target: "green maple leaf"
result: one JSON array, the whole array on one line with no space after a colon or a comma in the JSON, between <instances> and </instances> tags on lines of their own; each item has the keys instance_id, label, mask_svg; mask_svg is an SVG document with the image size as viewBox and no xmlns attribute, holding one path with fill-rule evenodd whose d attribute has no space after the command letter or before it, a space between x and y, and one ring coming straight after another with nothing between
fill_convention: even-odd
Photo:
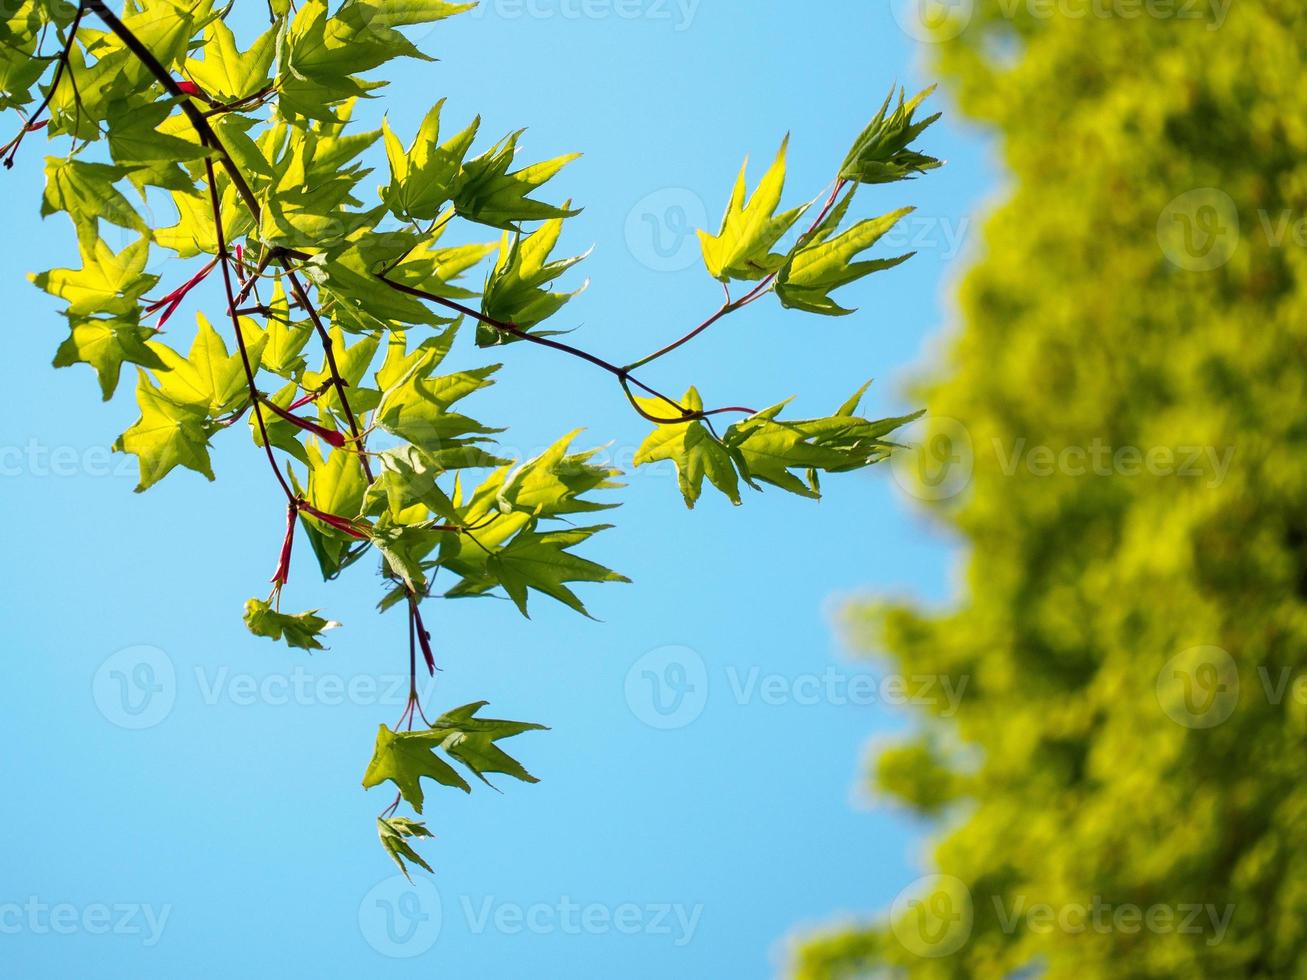
<instances>
[{"instance_id":1,"label":"green maple leaf","mask_svg":"<svg viewBox=\"0 0 1307 980\"><path fill-rule=\"evenodd\" d=\"M407 864L415 864L432 874L434 869L409 845L409 839L435 838L423 823L402 817L379 817L377 821L379 839L384 849L408 880L412 880Z\"/></svg>"},{"instance_id":2,"label":"green maple leaf","mask_svg":"<svg viewBox=\"0 0 1307 980\"><path fill-rule=\"evenodd\" d=\"M524 330L536 325L554 314L569 300L587 288L588 282L572 293L553 292L546 287L590 253L551 261L549 257L560 236L563 219L546 220L532 235L504 234L498 260L487 280L483 291L482 308L485 315L501 322L511 323ZM478 321L477 342L481 347L512 342L521 338Z\"/></svg>"},{"instance_id":3,"label":"green maple leaf","mask_svg":"<svg viewBox=\"0 0 1307 980\"><path fill-rule=\"evenodd\" d=\"M116 390L123 363L132 363L157 371L166 371L167 367L147 343L154 334L153 330L129 319L106 319L70 316L71 334L59 347L53 361L54 367L67 367L77 363L88 363L96 371L104 400L108 401Z\"/></svg>"},{"instance_id":4,"label":"green maple leaf","mask_svg":"<svg viewBox=\"0 0 1307 980\"><path fill-rule=\"evenodd\" d=\"M97 219L146 234L150 232L142 218L114 184L128 174L124 168L101 163L91 163L80 160L49 157L46 161L46 185L40 210L43 217L61 211L66 212L81 232L94 229Z\"/></svg>"},{"instance_id":5,"label":"green maple leaf","mask_svg":"<svg viewBox=\"0 0 1307 980\"><path fill-rule=\"evenodd\" d=\"M449 733L445 731L392 732L384 723L379 729L373 756L365 772L362 784L366 790L387 781L393 782L402 796L419 814L423 812L424 796L421 781L423 777L430 778L443 785L471 792L471 786L450 764L434 753Z\"/></svg>"},{"instance_id":6,"label":"green maple leaf","mask_svg":"<svg viewBox=\"0 0 1307 980\"><path fill-rule=\"evenodd\" d=\"M108 132L108 142L110 153L115 163L126 172L163 162L174 164L190 160L199 160L216 153L201 145L160 131L160 126L173 110L175 104L165 101L142 107L125 108L112 117ZM181 189L191 187L191 181L178 171ZM165 187L176 188L176 181L151 181Z\"/></svg>"},{"instance_id":7,"label":"green maple leaf","mask_svg":"<svg viewBox=\"0 0 1307 980\"><path fill-rule=\"evenodd\" d=\"M430 220L436 218L444 204L452 199L455 182L466 154L473 142L479 125L479 118L443 144L439 142L440 116L445 100L441 99L424 117L412 144L406 151L385 120L382 125L386 152L391 172L391 183L380 191L382 199L394 215L407 220Z\"/></svg>"},{"instance_id":8,"label":"green maple leaf","mask_svg":"<svg viewBox=\"0 0 1307 980\"><path fill-rule=\"evenodd\" d=\"M546 532L524 529L498 550L478 558L465 548L456 559L443 556L440 562L464 577L460 583L444 594L451 598L482 595L497 587L502 587L524 616L529 616L527 605L529 590L535 590L552 597L585 616L590 616L583 603L566 585L570 582L630 582L627 578L599 564L572 554L567 550L612 525L601 525ZM479 532L476 537L484 545L487 541Z\"/></svg>"},{"instance_id":9,"label":"green maple leaf","mask_svg":"<svg viewBox=\"0 0 1307 980\"><path fill-rule=\"evenodd\" d=\"M893 445L885 438L894 430L920 417L920 412L909 416L872 421L855 415L868 382L840 407L833 417L799 420L782 420L777 417L788 401L780 403L730 426L722 438L740 462L740 473L754 487L761 481L811 499L820 498L819 472L833 473L846 472L871 465L887 457ZM805 473L806 482L795 475L791 469Z\"/></svg>"},{"instance_id":10,"label":"green maple leaf","mask_svg":"<svg viewBox=\"0 0 1307 980\"><path fill-rule=\"evenodd\" d=\"M367 481L356 453L348 449L333 449L324 461L316 440L311 439L306 447L310 463L307 491L301 494L315 509L347 519L356 519L361 512ZM357 540L301 511L300 518L325 579L332 579L362 554ZM294 488L299 491L298 483L293 483Z\"/></svg>"},{"instance_id":11,"label":"green maple leaf","mask_svg":"<svg viewBox=\"0 0 1307 980\"><path fill-rule=\"evenodd\" d=\"M411 592L421 594L427 591L428 585L424 567L425 558L437 547L444 536L450 533L428 525L397 522L387 513L372 526L370 533L371 540L381 554L391 572L403 582Z\"/></svg>"},{"instance_id":12,"label":"green maple leaf","mask_svg":"<svg viewBox=\"0 0 1307 980\"><path fill-rule=\"evenodd\" d=\"M785 261L785 256L771 253L771 249L791 229L809 205L804 205L777 215L785 180L788 140L786 136L775 160L746 204L746 186L747 159L740 171L718 235L713 236L700 229L699 236L706 266L712 276L724 282L732 279L756 281L776 272Z\"/></svg>"},{"instance_id":13,"label":"green maple leaf","mask_svg":"<svg viewBox=\"0 0 1307 980\"><path fill-rule=\"evenodd\" d=\"M621 475L619 470L589 462L600 450L594 449L578 453L567 453L568 447L581 430L575 430L561 438L542 454L524 463L508 475L498 495L498 504L502 511L520 510L537 517L554 517L562 514L588 512L612 508L618 504L583 499L584 494L593 491L619 488L623 485L613 482L612 477Z\"/></svg>"},{"instance_id":14,"label":"green maple leaf","mask_svg":"<svg viewBox=\"0 0 1307 980\"><path fill-rule=\"evenodd\" d=\"M805 242L789 258L779 272L776 282L776 294L783 306L825 315L840 316L855 312L839 305L828 295L831 291L875 272L897 266L916 253L909 253L888 259L853 261L859 254L873 246L906 215L914 208L903 208L880 217L859 222L842 234L836 234L847 212L852 196L850 192Z\"/></svg>"},{"instance_id":15,"label":"green maple leaf","mask_svg":"<svg viewBox=\"0 0 1307 980\"><path fill-rule=\"evenodd\" d=\"M910 178L943 165L941 161L912 150L909 145L940 117L938 113L917 123L913 118L916 109L935 90L933 85L908 101L904 101L904 91L900 88L898 103L892 114L889 109L894 94L892 90L877 114L859 136L841 167L839 177L865 184L887 183Z\"/></svg>"},{"instance_id":16,"label":"green maple leaf","mask_svg":"<svg viewBox=\"0 0 1307 980\"><path fill-rule=\"evenodd\" d=\"M536 724L475 717L486 702L475 702L441 715L430 729L407 732L394 732L384 725L380 726L372 758L364 774L363 787L371 788L387 781L394 783L402 796L419 814L423 812L424 796L421 779L430 778L443 785L471 792L471 786L454 767L435 753L439 749L461 764L484 782L487 773L502 773L532 784L538 781L514 759L496 745L497 741L529 731L547 729Z\"/></svg>"},{"instance_id":17,"label":"green maple leaf","mask_svg":"<svg viewBox=\"0 0 1307 980\"><path fill-rule=\"evenodd\" d=\"M291 615L282 613L274 609L265 601L252 597L245 604L245 622L252 634L276 640L284 640L290 647L309 650L325 649L319 638L325 631L337 628L342 624L318 616L316 610Z\"/></svg>"},{"instance_id":18,"label":"green maple leaf","mask_svg":"<svg viewBox=\"0 0 1307 980\"><path fill-rule=\"evenodd\" d=\"M159 277L145 272L149 256L149 237L141 237L116 254L97 234L79 236L82 269L55 269L28 276L38 288L68 301L67 313L71 316L95 314L121 316L136 313L141 298L157 284Z\"/></svg>"},{"instance_id":19,"label":"green maple leaf","mask_svg":"<svg viewBox=\"0 0 1307 980\"><path fill-rule=\"evenodd\" d=\"M518 761L506 753L496 744L499 740L531 731L546 731L548 727L538 724L476 717L478 711L487 705L486 700L467 704L442 714L433 725L433 730L447 730L450 734L443 745L444 749L487 785L486 774L493 773L508 775L521 781L531 783L539 782Z\"/></svg>"},{"instance_id":20,"label":"green maple leaf","mask_svg":"<svg viewBox=\"0 0 1307 980\"><path fill-rule=\"evenodd\" d=\"M469 221L513 231L518 222L569 217L580 213L565 206L560 208L532 199L528 195L553 177L581 154L568 154L509 173L523 129L509 135L483 154L464 164L455 183L454 205L458 213Z\"/></svg>"},{"instance_id":21,"label":"green maple leaf","mask_svg":"<svg viewBox=\"0 0 1307 980\"><path fill-rule=\"evenodd\" d=\"M217 20L210 24L204 35L203 59L187 59L185 73L211 97L226 102L233 102L254 95L270 82L270 72L276 52L277 29L273 28L260 35L246 52L242 53L237 47L234 34L223 21Z\"/></svg>"},{"instance_id":22,"label":"green maple leaf","mask_svg":"<svg viewBox=\"0 0 1307 980\"><path fill-rule=\"evenodd\" d=\"M385 510L397 521L417 510L418 516L414 523L424 523L430 514L451 525L462 524L463 518L453 501L437 483L437 479L448 470L437 457L411 445L404 445L377 455L380 471L365 496L364 511L371 514Z\"/></svg>"},{"instance_id":23,"label":"green maple leaf","mask_svg":"<svg viewBox=\"0 0 1307 980\"><path fill-rule=\"evenodd\" d=\"M162 479L179 464L202 474L210 481L214 480L207 445L208 430L205 413L190 405L172 401L153 385L145 371L138 370L137 402L141 412L141 418L115 441L114 450L137 455L140 477L136 492L142 492Z\"/></svg>"},{"instance_id":24,"label":"green maple leaf","mask_svg":"<svg viewBox=\"0 0 1307 980\"><path fill-rule=\"evenodd\" d=\"M169 370L161 379L160 387L164 395L174 402L194 407L210 417L216 417L234 409L248 400L248 385L240 352L229 353L225 341L202 314L197 313L199 328L188 355L184 357L159 341L151 341L150 346ZM246 340L252 370L257 371L266 337L250 328L251 337ZM243 322L242 331L247 329Z\"/></svg>"},{"instance_id":25,"label":"green maple leaf","mask_svg":"<svg viewBox=\"0 0 1307 980\"><path fill-rule=\"evenodd\" d=\"M454 403L493 382L489 378L502 366L497 364L444 376L432 377L431 373L443 357L443 351L428 348L382 394L375 413L376 422L389 432L432 453L463 444L467 438L478 439L495 431L468 417L450 410Z\"/></svg>"},{"instance_id":26,"label":"green maple leaf","mask_svg":"<svg viewBox=\"0 0 1307 980\"><path fill-rule=\"evenodd\" d=\"M633 461L636 466L670 459L676 467L679 485L687 505L692 508L701 496L704 476L736 505L741 503L736 469L731 452L702 421L677 421L661 423L644 441L635 454ZM637 398L637 402L651 417L671 419L675 416L675 409L660 398ZM697 390L691 387L679 403L691 412L703 411L703 402Z\"/></svg>"},{"instance_id":27,"label":"green maple leaf","mask_svg":"<svg viewBox=\"0 0 1307 980\"><path fill-rule=\"evenodd\" d=\"M447 219L453 212L446 211L436 223L436 230L429 235L421 237L406 235L395 243L396 253L402 256L401 260L386 273L387 279L439 296L458 300L476 297L478 293L453 284L462 274L499 248L498 242L445 246L438 246L438 241L450 223ZM379 260L379 265L386 265L385 260Z\"/></svg>"},{"instance_id":28,"label":"green maple leaf","mask_svg":"<svg viewBox=\"0 0 1307 980\"><path fill-rule=\"evenodd\" d=\"M216 228L208 195L196 192L173 192L172 201L179 214L178 224L154 230L154 241L161 246L177 253L179 258L191 258L201 254L216 255L218 250ZM225 242L234 242L254 229L254 221L247 209L243 206L233 185L227 184L220 199Z\"/></svg>"}]
</instances>

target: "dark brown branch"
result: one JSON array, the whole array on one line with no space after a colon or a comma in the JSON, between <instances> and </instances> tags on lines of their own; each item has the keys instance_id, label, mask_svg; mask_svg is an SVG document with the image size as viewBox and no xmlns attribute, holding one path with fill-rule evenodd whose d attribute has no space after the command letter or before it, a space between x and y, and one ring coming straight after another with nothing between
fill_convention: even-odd
<instances>
[{"instance_id":1,"label":"dark brown branch","mask_svg":"<svg viewBox=\"0 0 1307 980\"><path fill-rule=\"evenodd\" d=\"M545 337L533 334L516 324L499 320L458 302L390 279L378 274L377 279L396 291L421 299L431 301L519 339L565 353L590 363L617 378L633 408L644 418L658 424L686 423L722 413L755 414L753 409L735 406L707 411L690 411L668 396L650 387L632 376L629 368L619 366L580 348ZM630 384L674 408L681 414L673 418L663 418L650 414L637 403L630 390Z\"/></svg>"}]
</instances>

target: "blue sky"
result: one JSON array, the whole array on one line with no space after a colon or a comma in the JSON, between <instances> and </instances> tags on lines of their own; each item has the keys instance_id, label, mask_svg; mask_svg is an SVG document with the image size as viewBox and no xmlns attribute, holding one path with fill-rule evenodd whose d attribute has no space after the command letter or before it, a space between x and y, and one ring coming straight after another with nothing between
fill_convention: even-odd
<instances>
[{"instance_id":1,"label":"blue sky","mask_svg":"<svg viewBox=\"0 0 1307 980\"><path fill-rule=\"evenodd\" d=\"M134 462L105 448L137 416L129 383L105 406L88 368L51 369L64 321L21 274L74 262L75 241L64 219L39 220L41 146L30 140L4 181L7 355L1 364L0 493L6 505L6 683L0 687L8 789L0 800L0 973L20 977L269 976L713 977L774 975L795 930L881 910L919 873L922 827L858 793L868 740L909 723L874 666L846 656L832 620L842 598L857 593L946 598L956 556L910 504L887 465L827 482L822 504L770 492L735 508L716 497L687 512L666 470L633 474L611 530L588 552L635 581L584 591L596 623L537 598L530 623L498 600L437 603L429 619L442 669L427 703L438 710L486 698L493 714L552 726L516 740L516 753L543 782L463 794L432 790L427 817L438 838L424 849L438 874L409 891L376 845L373 817L389 800L358 785L378 726L399 716L394 680L407 669L403 618L375 614L378 581L370 561L331 585L316 581L303 540L286 602L344 621L327 651L311 658L248 636L240 620L244 599L265 592L285 513L261 458L240 432L215 444L216 484L182 471L136 496ZM445 95L451 122L482 113L488 136L529 125L522 151L533 159L585 151L550 189L585 206L563 243L596 250L584 267L593 284L566 312L581 344L621 362L660 346L703 318L720 298L685 232L705 217L715 226L743 155L765 165L790 130L792 200L816 196L891 83L926 84L920 47L881 4L835 0L804 6L761 0L493 0L482 11L438 26L421 42L440 62L405 65L367 119L386 109L396 130L408 135L432 100ZM919 256L844 293L859 315L830 321L759 303L653 367L648 379L671 391L696 383L710 400L765 405L797 393L796 410L825 414L870 376L872 414L912 410L901 385L949 323L949 288L973 247L975 210L996 181L983 139L948 116L926 143L951 165L925 179L859 197L868 214L917 204L901 243ZM513 426L505 442L531 453L577 425L626 460L646 432L607 377L548 350L508 348L499 386L479 398L477 417ZM238 16L253 24L261 4L243 0ZM190 320L180 320L172 341L189 344ZM181 282L177 262L156 270Z\"/></svg>"}]
</instances>

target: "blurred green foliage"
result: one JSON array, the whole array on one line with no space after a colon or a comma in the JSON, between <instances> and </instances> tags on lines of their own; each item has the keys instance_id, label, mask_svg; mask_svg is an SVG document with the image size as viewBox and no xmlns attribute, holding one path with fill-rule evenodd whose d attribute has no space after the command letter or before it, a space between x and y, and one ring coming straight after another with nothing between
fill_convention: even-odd
<instances>
[{"instance_id":1,"label":"blurred green foliage","mask_svg":"<svg viewBox=\"0 0 1307 980\"><path fill-rule=\"evenodd\" d=\"M795 956L798 977L1307 977L1307 470L1307 85L1307 13L1301 0L1176 3L980 0L940 27L937 63L963 112L996 130L1011 183L985 225L976 263L960 287L961 328L918 394L934 420L918 469L930 511L967 544L966 577L954 606L941 611L891 604L852 610L852 634L896 671L969 679L958 713L924 711L914 735L876 759L873 785L938 828L924 873L879 919L808 937Z\"/></svg>"}]
</instances>

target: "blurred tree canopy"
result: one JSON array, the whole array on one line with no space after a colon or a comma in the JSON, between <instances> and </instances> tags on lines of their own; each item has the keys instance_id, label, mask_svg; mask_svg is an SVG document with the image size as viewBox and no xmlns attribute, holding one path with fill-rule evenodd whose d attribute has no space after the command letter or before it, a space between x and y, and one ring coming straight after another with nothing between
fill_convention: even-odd
<instances>
[{"instance_id":1,"label":"blurred tree canopy","mask_svg":"<svg viewBox=\"0 0 1307 980\"><path fill-rule=\"evenodd\" d=\"M918 470L930 512L965 541L969 558L957 603L943 611L888 604L852 610L852 634L896 671L970 679L956 716L924 710L914 735L876 758L872 784L938 828L924 873L880 919L808 937L795 956L800 978L901 975L916 977L1307 977L1307 452L1307 223L1307 15L1301 0L1040 2L980 0L942 28L937 62L963 112L996 130L1011 183L989 219L959 297L961 327L919 393L934 420Z\"/></svg>"}]
</instances>

